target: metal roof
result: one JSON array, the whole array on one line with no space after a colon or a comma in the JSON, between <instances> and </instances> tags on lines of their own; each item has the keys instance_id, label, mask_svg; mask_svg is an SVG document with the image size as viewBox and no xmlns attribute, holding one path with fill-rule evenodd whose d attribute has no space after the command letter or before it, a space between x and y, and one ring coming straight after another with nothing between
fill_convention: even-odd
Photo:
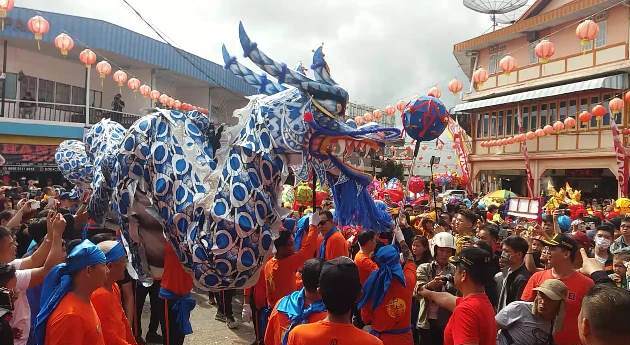
<instances>
[{"instance_id":1,"label":"metal roof","mask_svg":"<svg viewBox=\"0 0 630 345\"><path fill-rule=\"evenodd\" d=\"M221 87L242 95L251 95L257 93L254 88L218 64L182 50L179 51L201 68L207 75L212 77L215 81L209 79L181 56L170 46L162 42L116 25L101 20L16 7L8 14L4 31L0 32L0 37L33 40L33 35L28 31L27 22L32 16L41 15L49 21L51 30L43 37L43 41L52 45L56 35L62 32L66 32L75 38L75 50L81 46L78 41L83 42L98 53L98 50L109 52L164 69Z\"/></svg>"},{"instance_id":2,"label":"metal roof","mask_svg":"<svg viewBox=\"0 0 630 345\"><path fill-rule=\"evenodd\" d=\"M622 90L628 88L628 74L616 74L618 75L609 76L561 85L523 92L492 98L469 102L459 104L454 107L453 112L459 112L505 104L565 94L581 91L599 89L617 89Z\"/></svg>"}]
</instances>

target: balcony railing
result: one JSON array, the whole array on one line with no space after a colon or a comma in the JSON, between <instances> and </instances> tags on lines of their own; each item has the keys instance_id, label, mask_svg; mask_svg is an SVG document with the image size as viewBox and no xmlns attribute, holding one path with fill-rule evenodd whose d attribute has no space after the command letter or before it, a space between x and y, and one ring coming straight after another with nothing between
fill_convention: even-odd
<instances>
[{"instance_id":1,"label":"balcony railing","mask_svg":"<svg viewBox=\"0 0 630 345\"><path fill-rule=\"evenodd\" d=\"M68 123L85 124L85 105L68 104L47 102L23 100L5 99L4 106L4 117L0 117L0 119L12 118L17 119ZM126 128L130 127L141 115L137 114L115 111L98 107L90 107L90 114L89 125L94 124L104 118L109 118L121 124Z\"/></svg>"}]
</instances>

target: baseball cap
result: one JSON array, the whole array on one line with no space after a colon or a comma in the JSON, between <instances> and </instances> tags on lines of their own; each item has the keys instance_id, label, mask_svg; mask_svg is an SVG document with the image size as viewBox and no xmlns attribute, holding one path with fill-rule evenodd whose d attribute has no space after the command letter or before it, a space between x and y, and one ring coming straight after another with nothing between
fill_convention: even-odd
<instances>
[{"instance_id":1,"label":"baseball cap","mask_svg":"<svg viewBox=\"0 0 630 345\"><path fill-rule=\"evenodd\" d=\"M470 247L462 250L459 256L453 256L449 258L449 262L455 265L460 264L468 268L479 267L489 263L491 260L490 254L486 251L482 249L474 247Z\"/></svg>"},{"instance_id":2,"label":"baseball cap","mask_svg":"<svg viewBox=\"0 0 630 345\"><path fill-rule=\"evenodd\" d=\"M541 292L547 297L553 300L558 301L563 300L567 297L568 291L567 287L561 280L555 279L547 279L538 287L533 289L533 290Z\"/></svg>"},{"instance_id":3,"label":"baseball cap","mask_svg":"<svg viewBox=\"0 0 630 345\"><path fill-rule=\"evenodd\" d=\"M592 247L592 241L587 234L582 231L578 231L573 233L571 235L575 241L579 245L583 248L588 248Z\"/></svg>"},{"instance_id":4,"label":"baseball cap","mask_svg":"<svg viewBox=\"0 0 630 345\"><path fill-rule=\"evenodd\" d=\"M571 251L577 250L577 243L570 235L566 234L557 234L550 238L543 238L543 243L551 247L561 247Z\"/></svg>"}]
</instances>

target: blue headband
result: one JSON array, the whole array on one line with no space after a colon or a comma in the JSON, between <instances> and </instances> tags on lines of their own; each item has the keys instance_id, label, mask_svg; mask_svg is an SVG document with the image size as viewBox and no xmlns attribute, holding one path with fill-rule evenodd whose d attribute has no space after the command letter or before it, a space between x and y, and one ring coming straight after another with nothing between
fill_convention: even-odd
<instances>
[{"instance_id":1,"label":"blue headband","mask_svg":"<svg viewBox=\"0 0 630 345\"><path fill-rule=\"evenodd\" d=\"M40 309L35 326L35 335L40 345L45 343L45 335L47 322L49 317L56 308L59 303L72 288L72 275L90 266L106 263L106 256L98 247L88 240L85 240L72 249L65 262L54 267L46 277L43 285L41 297Z\"/></svg>"},{"instance_id":2,"label":"blue headband","mask_svg":"<svg viewBox=\"0 0 630 345\"><path fill-rule=\"evenodd\" d=\"M122 258L126 257L127 254L123 245L121 242L117 242L117 244L110 249L106 254L105 252L106 262L108 264L119 260Z\"/></svg>"}]
</instances>

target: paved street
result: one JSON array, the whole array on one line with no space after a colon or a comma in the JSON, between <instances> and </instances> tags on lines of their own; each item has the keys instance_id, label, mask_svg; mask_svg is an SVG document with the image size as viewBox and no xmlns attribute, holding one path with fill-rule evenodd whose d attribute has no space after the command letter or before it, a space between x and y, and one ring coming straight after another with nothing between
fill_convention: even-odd
<instances>
[{"instance_id":1,"label":"paved street","mask_svg":"<svg viewBox=\"0 0 630 345\"><path fill-rule=\"evenodd\" d=\"M216 306L208 304L208 297L207 293L193 293L193 297L197 300L197 305L191 315L191 321L193 329L193 334L187 336L184 344L189 345L237 344L242 345L248 345L252 343L254 339L254 332L252 323L240 324L239 328L235 330L228 329L225 323L217 321L214 318L217 310ZM234 315L236 320L240 322L242 300L242 296L238 295L233 299ZM148 324L150 311L148 298L143 311L143 326Z\"/></svg>"}]
</instances>

